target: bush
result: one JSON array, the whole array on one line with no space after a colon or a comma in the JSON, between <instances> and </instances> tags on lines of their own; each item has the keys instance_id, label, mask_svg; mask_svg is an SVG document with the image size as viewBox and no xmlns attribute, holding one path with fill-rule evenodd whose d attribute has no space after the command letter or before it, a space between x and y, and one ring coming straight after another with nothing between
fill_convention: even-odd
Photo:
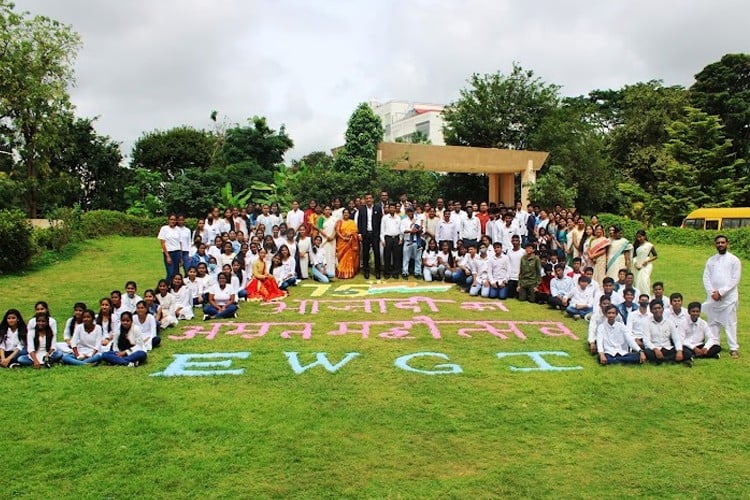
<instances>
[{"instance_id":1,"label":"bush","mask_svg":"<svg viewBox=\"0 0 750 500\"><path fill-rule=\"evenodd\" d=\"M648 236L650 241L656 245L660 243L695 247L710 248L714 248L714 238L719 234L726 235L730 243L729 250L740 258L750 258L750 228L732 229L719 231L687 229L672 227L656 227L647 231Z\"/></svg>"},{"instance_id":2,"label":"bush","mask_svg":"<svg viewBox=\"0 0 750 500\"><path fill-rule=\"evenodd\" d=\"M111 235L132 236L149 236L156 237L160 229L166 222L166 217L146 218L115 211L103 210L85 212L80 219L80 232L85 239ZM192 229L196 226L196 219L186 219L186 225Z\"/></svg>"},{"instance_id":3,"label":"bush","mask_svg":"<svg viewBox=\"0 0 750 500\"><path fill-rule=\"evenodd\" d=\"M25 268L30 262L32 257L36 252L36 245L34 239L32 225L27 219L25 214L19 210L1 210L0 215L0 273L16 272Z\"/></svg>"},{"instance_id":4,"label":"bush","mask_svg":"<svg viewBox=\"0 0 750 500\"><path fill-rule=\"evenodd\" d=\"M606 213L602 213L597 215L599 219L599 223L604 227L606 236L608 226L619 226L623 231L623 236L627 239L632 242L635 240L635 235L638 230L646 229L646 225L642 222L618 215Z\"/></svg>"}]
</instances>

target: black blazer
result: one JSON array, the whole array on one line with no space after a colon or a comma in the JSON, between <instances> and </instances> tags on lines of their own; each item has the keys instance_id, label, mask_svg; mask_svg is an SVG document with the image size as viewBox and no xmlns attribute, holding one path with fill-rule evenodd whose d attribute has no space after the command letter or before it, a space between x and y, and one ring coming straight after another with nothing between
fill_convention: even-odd
<instances>
[{"instance_id":1,"label":"black blazer","mask_svg":"<svg viewBox=\"0 0 750 500\"><path fill-rule=\"evenodd\" d=\"M383 213L382 209L380 205L373 205L372 224L373 234L379 238ZM358 231L361 235L367 234L367 207L364 205L359 208L357 221Z\"/></svg>"}]
</instances>

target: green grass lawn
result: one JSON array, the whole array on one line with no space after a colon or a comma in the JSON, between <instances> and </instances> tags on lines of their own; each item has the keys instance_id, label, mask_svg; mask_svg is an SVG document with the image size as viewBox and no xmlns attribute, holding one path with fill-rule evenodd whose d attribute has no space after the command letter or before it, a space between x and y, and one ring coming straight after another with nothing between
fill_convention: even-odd
<instances>
[{"instance_id":1,"label":"green grass lawn","mask_svg":"<svg viewBox=\"0 0 750 500\"><path fill-rule=\"evenodd\" d=\"M296 287L287 302L290 307L275 315L273 307L243 302L236 323L312 323L311 338L281 338L278 325L262 337L244 338L224 325L212 340L202 333L186 340L169 340L195 325L210 329L210 323L186 322L167 332L162 347L150 353L149 363L136 369L102 367L5 370L0 373L4 399L0 412L4 425L2 462L6 475L1 497L222 497L543 497L646 496L747 498L750 475L750 435L747 416L750 389L749 352L739 359L699 360L691 370L680 366L599 367L585 351L585 323L571 321L544 307L506 301L507 311L469 311L459 305L469 297L456 291L418 295L454 302L438 303L439 312L417 312L387 304L388 313L332 310L322 302L318 314L298 314L298 301L324 289ZM164 274L155 238L108 238L87 243L75 258L27 275L1 277L0 311L13 306L30 315L35 300L46 299L61 327L76 300L92 304L133 278L142 292ZM705 299L701 283L703 265L713 249L660 246L654 279L666 281L667 293L680 290L688 301ZM175 354L250 352L248 359L234 359L226 369L244 369L243 374L199 377L153 377L171 366ZM424 323L414 327L409 338L381 338L375 328L367 339L355 333L328 335L341 322L407 320L424 315L438 321L467 321L466 325L440 324L441 338L434 338ZM480 331L463 338L456 331L480 320L562 322L577 338L543 335L534 325L521 325L525 340L506 332L506 340ZM498 352L562 351L569 357L546 356L553 366L583 368L565 371L513 371L537 366L526 356L498 357ZM441 353L448 358L420 357L408 362L414 368L433 372L438 364L460 365L462 372L430 376L402 370L393 364L401 356L421 352ZM351 353L359 354L332 374L320 365L295 375L284 352L296 352L301 365L308 365L323 351L334 365ZM340 285L364 284L362 277L334 284L317 298L358 304L357 287L336 291ZM746 342L750 315L744 303L740 311L740 345ZM371 298L407 298L402 294L383 294ZM744 300L750 283L745 275L741 292Z\"/></svg>"}]
</instances>

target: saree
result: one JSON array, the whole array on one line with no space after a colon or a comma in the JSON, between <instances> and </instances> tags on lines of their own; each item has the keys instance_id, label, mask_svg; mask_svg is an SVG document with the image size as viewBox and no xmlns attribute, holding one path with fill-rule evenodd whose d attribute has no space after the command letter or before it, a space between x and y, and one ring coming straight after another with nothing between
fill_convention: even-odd
<instances>
[{"instance_id":1,"label":"saree","mask_svg":"<svg viewBox=\"0 0 750 500\"><path fill-rule=\"evenodd\" d=\"M346 279L354 277L358 273L360 263L359 250L358 228L355 221L348 219L339 222L337 228L338 236L336 246L336 254L338 262L336 269L336 278Z\"/></svg>"},{"instance_id":2,"label":"saree","mask_svg":"<svg viewBox=\"0 0 750 500\"><path fill-rule=\"evenodd\" d=\"M648 261L654 247L650 242L646 241L637 248L635 252L634 267L635 274L634 287L643 293L651 294L651 275L653 268L653 264Z\"/></svg>"},{"instance_id":3,"label":"saree","mask_svg":"<svg viewBox=\"0 0 750 500\"><path fill-rule=\"evenodd\" d=\"M626 238L612 239L607 254L607 262L606 275L617 281L619 270L627 267L629 254L632 250L632 246Z\"/></svg>"},{"instance_id":4,"label":"saree","mask_svg":"<svg viewBox=\"0 0 750 500\"><path fill-rule=\"evenodd\" d=\"M610 240L604 236L591 241L589 249L587 253L589 260L594 268L593 279L595 281L601 285L603 280L607 275L607 249L610 244Z\"/></svg>"},{"instance_id":5,"label":"saree","mask_svg":"<svg viewBox=\"0 0 750 500\"><path fill-rule=\"evenodd\" d=\"M258 259L253 264L253 278L246 287L247 299L250 300L267 302L281 299L287 296L287 293L279 288L274 276L265 277L266 271L266 264L264 260Z\"/></svg>"}]
</instances>

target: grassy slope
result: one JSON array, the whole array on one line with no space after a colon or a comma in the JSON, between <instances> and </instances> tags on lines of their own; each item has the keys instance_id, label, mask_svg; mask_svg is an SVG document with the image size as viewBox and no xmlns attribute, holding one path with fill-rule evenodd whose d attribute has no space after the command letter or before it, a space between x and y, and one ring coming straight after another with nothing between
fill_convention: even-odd
<instances>
[{"instance_id":1,"label":"grassy slope","mask_svg":"<svg viewBox=\"0 0 750 500\"><path fill-rule=\"evenodd\" d=\"M584 351L582 341L528 334L526 341L485 336L429 338L422 330L411 340L325 336L337 321L384 318L363 313L301 317L294 312L271 317L256 304L242 304L239 321L315 321L313 339L267 337L250 340L220 334L215 340L168 341L138 370L107 368L2 371L0 379L6 399L0 410L4 425L4 469L15 471L11 490L21 496L165 496L174 497L299 496L440 497L647 495L744 497L750 461L750 434L747 430L746 403L750 395L749 354L738 360L701 361L691 370L680 367L598 367ZM90 243L79 257L25 277L1 277L0 311L14 306L27 313L37 298L46 298L61 325L76 299L92 303L129 279L136 279L143 289L161 275L158 250L152 238L111 238ZM155 378L147 376L168 366L173 353L243 351L252 351L250 359L233 363L247 370L239 377ZM710 249L661 247L655 278L667 281L667 291L681 290L688 300L703 299L699 277ZM398 356L419 351L443 352L464 369L462 374L430 377L401 371L392 365ZM532 366L518 358L496 360L497 351L563 350L571 356L553 363L563 366L583 365L584 370L552 373L511 373L509 365ZM309 363L314 352L327 352L334 363L350 351L362 354L333 375L319 367L296 376L282 352L295 350ZM560 320L559 313L509 300L509 313L474 313L478 319ZM444 305L434 319L468 318L472 314ZM744 331L750 319L746 308L740 310L740 342L746 342ZM565 322L582 339L585 335L583 322ZM435 298L463 299L467 296L452 292ZM309 294L309 289L296 288L294 298ZM434 361L412 362L429 370ZM406 319L414 314L404 311L391 316ZM748 295L747 273L740 293Z\"/></svg>"}]
</instances>

